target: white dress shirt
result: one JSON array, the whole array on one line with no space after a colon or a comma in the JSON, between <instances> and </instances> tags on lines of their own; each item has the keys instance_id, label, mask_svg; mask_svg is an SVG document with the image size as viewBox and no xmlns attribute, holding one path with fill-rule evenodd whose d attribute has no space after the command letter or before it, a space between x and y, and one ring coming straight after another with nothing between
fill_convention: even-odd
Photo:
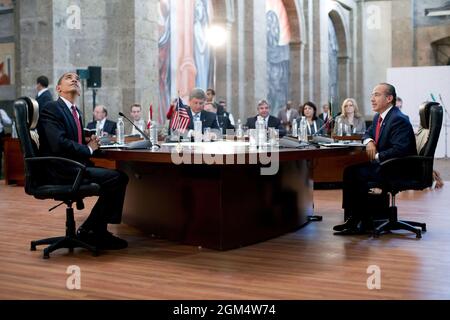
<instances>
[{"instance_id":1,"label":"white dress shirt","mask_svg":"<svg viewBox=\"0 0 450 320\"><path fill-rule=\"evenodd\" d=\"M75 106L76 108L76 104L72 104L71 102L64 98L60 96L60 97L64 102L68 108L70 113L72 114L72 106ZM89 149L92 156L93 152L93 151L91 147L90 146L87 146ZM77 117L80 118L80 116L77 110L76 109ZM82 130L84 129L82 128L81 128Z\"/></svg>"}]
</instances>

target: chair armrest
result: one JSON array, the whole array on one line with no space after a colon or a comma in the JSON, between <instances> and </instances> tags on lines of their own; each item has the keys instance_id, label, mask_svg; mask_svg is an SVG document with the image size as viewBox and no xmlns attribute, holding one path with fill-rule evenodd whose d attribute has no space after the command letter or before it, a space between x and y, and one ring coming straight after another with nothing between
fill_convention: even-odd
<instances>
[{"instance_id":1,"label":"chair armrest","mask_svg":"<svg viewBox=\"0 0 450 320\"><path fill-rule=\"evenodd\" d=\"M391 179L401 179L405 178L418 179L426 181L430 177L432 176L434 157L414 156L408 156L401 158L395 158L387 160L381 163L381 171L382 175Z\"/></svg>"},{"instance_id":2,"label":"chair armrest","mask_svg":"<svg viewBox=\"0 0 450 320\"><path fill-rule=\"evenodd\" d=\"M25 163L46 162L53 161L60 162L66 165L69 165L73 167L78 171L75 179L73 183L71 193L75 193L78 192L80 186L83 178L83 176L86 170L86 166L76 161L70 159L58 157L34 157L32 158L25 158Z\"/></svg>"},{"instance_id":3,"label":"chair armrest","mask_svg":"<svg viewBox=\"0 0 450 320\"><path fill-rule=\"evenodd\" d=\"M397 158L393 158L385 161L379 164L383 167L388 167L397 165L410 164L414 164L431 161L434 159L432 157L416 156L406 156L408 157Z\"/></svg>"}]
</instances>

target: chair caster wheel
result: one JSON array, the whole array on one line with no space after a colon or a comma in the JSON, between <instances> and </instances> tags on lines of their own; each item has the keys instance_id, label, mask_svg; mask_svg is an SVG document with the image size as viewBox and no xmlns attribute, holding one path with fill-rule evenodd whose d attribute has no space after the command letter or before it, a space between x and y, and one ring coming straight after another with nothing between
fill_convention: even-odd
<instances>
[{"instance_id":1,"label":"chair caster wheel","mask_svg":"<svg viewBox=\"0 0 450 320\"><path fill-rule=\"evenodd\" d=\"M31 242L30 251L36 251L36 246L33 242L32 244Z\"/></svg>"},{"instance_id":2,"label":"chair caster wheel","mask_svg":"<svg viewBox=\"0 0 450 320\"><path fill-rule=\"evenodd\" d=\"M376 233L374 233L373 236L375 238L379 238L380 236L380 234Z\"/></svg>"},{"instance_id":3,"label":"chair caster wheel","mask_svg":"<svg viewBox=\"0 0 450 320\"><path fill-rule=\"evenodd\" d=\"M422 227L422 231L424 232L428 232L427 231L426 225L423 225Z\"/></svg>"},{"instance_id":4,"label":"chair caster wheel","mask_svg":"<svg viewBox=\"0 0 450 320\"><path fill-rule=\"evenodd\" d=\"M43 255L43 259L47 259L45 260L50 259L50 255L45 253Z\"/></svg>"},{"instance_id":5,"label":"chair caster wheel","mask_svg":"<svg viewBox=\"0 0 450 320\"><path fill-rule=\"evenodd\" d=\"M417 232L419 233L416 233L416 237L417 239L421 239L422 237L422 236L421 232Z\"/></svg>"},{"instance_id":6,"label":"chair caster wheel","mask_svg":"<svg viewBox=\"0 0 450 320\"><path fill-rule=\"evenodd\" d=\"M69 253L73 253L74 252L74 248L69 248Z\"/></svg>"}]
</instances>

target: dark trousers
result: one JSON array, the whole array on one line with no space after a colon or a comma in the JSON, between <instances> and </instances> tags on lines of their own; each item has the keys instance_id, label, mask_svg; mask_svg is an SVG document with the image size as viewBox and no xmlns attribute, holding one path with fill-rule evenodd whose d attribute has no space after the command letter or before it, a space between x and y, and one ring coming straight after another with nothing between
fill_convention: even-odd
<instances>
[{"instance_id":1,"label":"dark trousers","mask_svg":"<svg viewBox=\"0 0 450 320\"><path fill-rule=\"evenodd\" d=\"M126 188L129 179L127 175L121 171L94 167L88 167L86 170L86 180L100 185L100 195L89 216L83 224L82 227L87 230L92 230L101 232L105 231L108 223L117 224L121 222L122 213Z\"/></svg>"},{"instance_id":2,"label":"dark trousers","mask_svg":"<svg viewBox=\"0 0 450 320\"><path fill-rule=\"evenodd\" d=\"M365 213L370 211L368 207L368 193L370 188L369 185L375 183L377 184L382 182L380 171L380 164L369 162L348 167L344 170L343 189L343 207L347 216L350 216L362 220L371 219L363 213Z\"/></svg>"}]
</instances>

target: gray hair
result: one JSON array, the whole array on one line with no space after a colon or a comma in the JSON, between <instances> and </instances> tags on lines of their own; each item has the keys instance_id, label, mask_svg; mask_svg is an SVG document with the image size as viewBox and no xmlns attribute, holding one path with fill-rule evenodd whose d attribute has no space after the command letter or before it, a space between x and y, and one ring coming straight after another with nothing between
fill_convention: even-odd
<instances>
[{"instance_id":1,"label":"gray hair","mask_svg":"<svg viewBox=\"0 0 450 320\"><path fill-rule=\"evenodd\" d=\"M206 95L203 89L198 88L194 88L190 93L189 98L189 100L195 99L206 100Z\"/></svg>"}]
</instances>

